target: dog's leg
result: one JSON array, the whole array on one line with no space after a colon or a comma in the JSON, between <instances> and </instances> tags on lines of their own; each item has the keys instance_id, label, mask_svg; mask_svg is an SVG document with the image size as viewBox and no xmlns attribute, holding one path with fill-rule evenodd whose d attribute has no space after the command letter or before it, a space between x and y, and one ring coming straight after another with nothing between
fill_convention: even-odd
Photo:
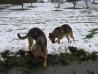
<instances>
[{"instance_id":1,"label":"dog's leg","mask_svg":"<svg viewBox=\"0 0 98 74\"><path fill-rule=\"evenodd\" d=\"M60 38L58 38L58 44L60 44Z\"/></svg>"},{"instance_id":2,"label":"dog's leg","mask_svg":"<svg viewBox=\"0 0 98 74\"><path fill-rule=\"evenodd\" d=\"M46 47L44 54L44 62L43 67L46 68L47 66L47 49Z\"/></svg>"},{"instance_id":3,"label":"dog's leg","mask_svg":"<svg viewBox=\"0 0 98 74\"><path fill-rule=\"evenodd\" d=\"M56 41L59 45L60 43L60 39L63 39L60 37L58 37Z\"/></svg>"},{"instance_id":4,"label":"dog's leg","mask_svg":"<svg viewBox=\"0 0 98 74\"><path fill-rule=\"evenodd\" d=\"M73 34L73 32L70 32L70 36L73 40L75 42Z\"/></svg>"},{"instance_id":5,"label":"dog's leg","mask_svg":"<svg viewBox=\"0 0 98 74\"><path fill-rule=\"evenodd\" d=\"M60 39L59 38L54 42L60 44Z\"/></svg>"},{"instance_id":6,"label":"dog's leg","mask_svg":"<svg viewBox=\"0 0 98 74\"><path fill-rule=\"evenodd\" d=\"M39 55L38 54L36 50L37 49L32 49L32 54L35 58Z\"/></svg>"},{"instance_id":7,"label":"dog's leg","mask_svg":"<svg viewBox=\"0 0 98 74\"><path fill-rule=\"evenodd\" d=\"M32 51L33 40L32 39L29 35L28 37L28 41L29 45L29 51Z\"/></svg>"},{"instance_id":8,"label":"dog's leg","mask_svg":"<svg viewBox=\"0 0 98 74\"><path fill-rule=\"evenodd\" d=\"M67 40L68 38L68 43L71 43L68 35L66 35Z\"/></svg>"}]
</instances>

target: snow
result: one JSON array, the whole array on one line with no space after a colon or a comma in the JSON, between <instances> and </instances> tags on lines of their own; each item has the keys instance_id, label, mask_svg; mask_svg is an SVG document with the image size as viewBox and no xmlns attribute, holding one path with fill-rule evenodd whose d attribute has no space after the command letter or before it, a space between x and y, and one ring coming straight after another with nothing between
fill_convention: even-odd
<instances>
[{"instance_id":1,"label":"snow","mask_svg":"<svg viewBox=\"0 0 98 74\"><path fill-rule=\"evenodd\" d=\"M70 3L65 3L60 6L62 7L57 10L59 11L55 11L56 9L57 4L45 3L35 3L33 4L34 8L29 8L30 4L25 4L25 9L29 9L27 10L16 10L14 9L19 9L22 7L20 6L12 6L6 9L2 10L0 10L0 52L4 51L5 50L18 51L16 50L23 49L28 50L28 41L27 39L23 40L19 40L17 36L17 33L20 33L21 35L25 35L29 30L30 29L34 27L38 27L43 30L47 38L48 45L47 50L48 48L48 53L56 53L65 52L68 46L74 46L76 47L85 49L85 50L90 52L94 51L98 51L98 34L95 34L93 38L84 40L85 35L87 35L91 29L98 28L98 8L97 10L98 5L91 4L89 9L86 9L86 7L84 3L82 6L81 1L79 4L79 1L77 7L81 8L79 9L68 9L73 5ZM52 44L52 43L48 37L50 32L52 32L56 26L57 27L62 25L64 24L68 24L72 27L75 39L75 44L72 40L72 42L70 45L68 42L65 36L63 39L62 39L60 44L54 43L56 44Z\"/></svg>"}]
</instances>

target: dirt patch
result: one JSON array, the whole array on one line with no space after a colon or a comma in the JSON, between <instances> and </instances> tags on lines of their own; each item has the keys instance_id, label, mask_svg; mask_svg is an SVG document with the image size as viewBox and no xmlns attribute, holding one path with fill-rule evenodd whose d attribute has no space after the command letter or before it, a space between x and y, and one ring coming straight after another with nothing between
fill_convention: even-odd
<instances>
[{"instance_id":1,"label":"dirt patch","mask_svg":"<svg viewBox=\"0 0 98 74\"><path fill-rule=\"evenodd\" d=\"M1 61L0 59L0 74L2 73L5 74L3 73L7 74L5 73L10 74L29 74L27 73L32 74L51 74L49 73L55 74L53 73L57 74L61 74L59 73L63 74L68 72L68 74L70 73L72 74L76 73L74 74L78 73L77 74L86 74L84 72L91 72L97 72L98 70L96 70L97 68L94 69L94 71L91 67L91 66L94 67L98 67L97 64L98 66L97 62L98 62L97 58L98 58L97 54L95 52L91 53L89 53L81 49L78 50L76 47L69 47L69 49L71 53L67 53L53 54L55 55L48 54L48 67L45 69L42 68L43 60L43 58L39 57L38 58L34 58L31 53L32 52L20 50L18 52L14 53L11 52L7 50L4 52L0 53L0 55L2 59ZM82 68L83 68L84 71L83 73L81 73L81 67ZM80 73L79 73L78 72L80 69ZM84 69L85 68L87 69Z\"/></svg>"}]
</instances>

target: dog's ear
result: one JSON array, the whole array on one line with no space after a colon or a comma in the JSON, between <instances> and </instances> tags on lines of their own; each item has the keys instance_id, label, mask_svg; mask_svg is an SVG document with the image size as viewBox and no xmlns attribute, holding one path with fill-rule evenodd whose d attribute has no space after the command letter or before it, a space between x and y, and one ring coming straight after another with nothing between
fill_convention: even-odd
<instances>
[{"instance_id":1,"label":"dog's ear","mask_svg":"<svg viewBox=\"0 0 98 74\"><path fill-rule=\"evenodd\" d=\"M51 35L51 33L48 34Z\"/></svg>"},{"instance_id":2,"label":"dog's ear","mask_svg":"<svg viewBox=\"0 0 98 74\"><path fill-rule=\"evenodd\" d=\"M49 38L51 34L50 32L48 38Z\"/></svg>"},{"instance_id":3,"label":"dog's ear","mask_svg":"<svg viewBox=\"0 0 98 74\"><path fill-rule=\"evenodd\" d=\"M54 34L53 33L49 33L49 36L53 36Z\"/></svg>"},{"instance_id":4,"label":"dog's ear","mask_svg":"<svg viewBox=\"0 0 98 74\"><path fill-rule=\"evenodd\" d=\"M51 37L55 37L55 34L53 33L50 34Z\"/></svg>"}]
</instances>

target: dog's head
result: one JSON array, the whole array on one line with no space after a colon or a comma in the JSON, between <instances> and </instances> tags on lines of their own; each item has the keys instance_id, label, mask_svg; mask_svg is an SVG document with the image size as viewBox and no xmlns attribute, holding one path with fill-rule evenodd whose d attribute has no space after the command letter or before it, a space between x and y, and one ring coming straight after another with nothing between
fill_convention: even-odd
<instances>
[{"instance_id":1,"label":"dog's head","mask_svg":"<svg viewBox=\"0 0 98 74\"><path fill-rule=\"evenodd\" d=\"M55 35L53 33L49 33L49 39L53 42L51 43L55 43Z\"/></svg>"}]
</instances>

